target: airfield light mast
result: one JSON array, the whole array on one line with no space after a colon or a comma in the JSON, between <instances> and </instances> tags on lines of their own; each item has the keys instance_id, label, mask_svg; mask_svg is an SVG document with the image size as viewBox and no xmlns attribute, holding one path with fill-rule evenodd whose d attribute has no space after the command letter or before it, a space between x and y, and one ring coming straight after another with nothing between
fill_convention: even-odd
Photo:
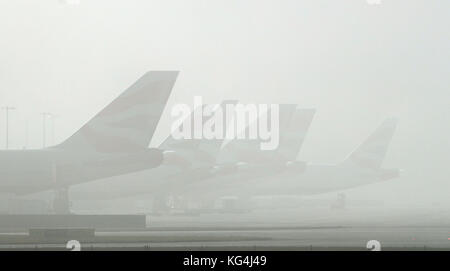
<instances>
[{"instance_id":1,"label":"airfield light mast","mask_svg":"<svg viewBox=\"0 0 450 271\"><path fill-rule=\"evenodd\" d=\"M6 106L1 108L4 110L5 110L6 114L6 149L9 149L9 112L16 109L14 107Z\"/></svg>"},{"instance_id":2,"label":"airfield light mast","mask_svg":"<svg viewBox=\"0 0 450 271\"><path fill-rule=\"evenodd\" d=\"M41 113L41 114L43 118L42 119L42 129L43 133L42 136L43 148L47 147L46 146L46 120L47 118L52 116L52 114L48 112L45 112Z\"/></svg>"}]
</instances>

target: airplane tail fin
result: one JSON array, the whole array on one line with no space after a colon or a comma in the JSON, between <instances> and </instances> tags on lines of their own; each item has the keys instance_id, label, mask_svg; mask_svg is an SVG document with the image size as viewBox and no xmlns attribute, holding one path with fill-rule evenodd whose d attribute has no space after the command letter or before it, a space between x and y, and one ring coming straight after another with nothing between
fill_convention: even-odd
<instances>
[{"instance_id":1,"label":"airplane tail fin","mask_svg":"<svg viewBox=\"0 0 450 271\"><path fill-rule=\"evenodd\" d=\"M279 104L279 123L280 143L275 150L261 150L261 140L257 139L238 139L236 138L232 140L226 145L224 147L222 155L222 162L226 163L231 162L260 163L270 163L274 161L274 159L279 159L279 153L281 144L285 145L286 142L282 142L282 135L286 133L289 130L290 122L296 108L296 104ZM258 121L259 116L254 122L249 124L245 129L245 133L248 134L251 127L256 126ZM270 115L271 111L270 108L267 112L261 113ZM284 150L281 152L289 152Z\"/></svg>"},{"instance_id":2,"label":"airplane tail fin","mask_svg":"<svg viewBox=\"0 0 450 271\"><path fill-rule=\"evenodd\" d=\"M198 149L203 151L214 157L214 159L216 159L221 149L221 147L224 141L224 139L210 139L208 140L203 139L199 140L196 140L198 145ZM223 122L224 127L222 127L225 136L227 131L226 128L229 125L226 121L226 117L225 113L226 111L226 107L229 105L236 105L238 101L236 100L225 100L221 103L220 107L222 108L222 112L224 112L223 119L222 124ZM205 118L204 123L211 122L212 118L211 116L207 118ZM212 122L214 126L215 125L219 125L214 122Z\"/></svg>"},{"instance_id":3,"label":"airplane tail fin","mask_svg":"<svg viewBox=\"0 0 450 271\"><path fill-rule=\"evenodd\" d=\"M144 75L73 135L57 147L61 148L80 149L95 151L105 153L120 153L137 151L147 148L155 131L172 89L178 75L178 71L150 71Z\"/></svg>"},{"instance_id":4,"label":"airplane tail fin","mask_svg":"<svg viewBox=\"0 0 450 271\"><path fill-rule=\"evenodd\" d=\"M358 165L362 167L374 169L380 169L383 161L385 157L390 143L396 129L397 121L395 118L387 118L375 131L353 152L350 155L344 162L351 162Z\"/></svg>"},{"instance_id":5,"label":"airplane tail fin","mask_svg":"<svg viewBox=\"0 0 450 271\"><path fill-rule=\"evenodd\" d=\"M280 142L278 152L284 159L292 161L296 160L298 154L302 146L316 111L313 109L303 109L297 108L293 114L288 125L287 126L280 126Z\"/></svg>"},{"instance_id":6,"label":"airplane tail fin","mask_svg":"<svg viewBox=\"0 0 450 271\"><path fill-rule=\"evenodd\" d=\"M185 156L191 157L190 164L195 163L199 164L200 163L210 164L215 163L217 157L220 151L224 139L195 139L192 135L192 139L175 139L171 133L159 147L161 149L170 151L165 156L167 162L173 157L179 160L180 154L182 157L184 152L188 152L190 154ZM195 108L188 118L180 125L179 129L183 129L182 126L190 122L191 127L197 128L194 124L194 116L197 111L206 109L209 105L202 105L204 106ZM214 112L209 117L203 117L203 126L209 123L213 126L220 125L214 122ZM225 100L220 104L223 114L225 112L227 105L234 105L238 102L235 100ZM223 130L225 136L227 124L225 121L225 114L223 115L222 124L224 125ZM168 154L173 150L174 155ZM192 129L191 134L196 133ZM216 107L213 112L217 109Z\"/></svg>"}]
</instances>

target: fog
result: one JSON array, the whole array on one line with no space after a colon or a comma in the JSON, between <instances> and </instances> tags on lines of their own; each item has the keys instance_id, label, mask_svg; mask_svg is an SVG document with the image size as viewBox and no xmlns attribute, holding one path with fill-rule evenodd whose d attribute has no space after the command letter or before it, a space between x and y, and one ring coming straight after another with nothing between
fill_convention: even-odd
<instances>
[{"instance_id":1,"label":"fog","mask_svg":"<svg viewBox=\"0 0 450 271\"><path fill-rule=\"evenodd\" d=\"M91 0L69 5L62 1L0 0L0 105L16 107L10 112L9 149L37 149L43 146L42 112L53 113L55 117L46 119L46 146L60 143L71 135L148 70L180 70L179 76L150 146L157 147L169 134L172 121L169 110L177 103L193 104L193 96L202 96L205 103L219 103L224 99L237 99L242 103L294 103L317 111L298 158L311 163L337 163L344 160L385 118L395 116L398 120L398 126L383 165L387 168L399 168L404 171L400 178L344 191L348 198L382 201L386 210L391 206L439 208L449 208L450 114L450 37L448 33L450 22L448 1L383 0L380 5L370 5L364 0L339 1L327 0L306 1L294 0L226 0L156 0L147 1ZM5 118L2 110L0 121L0 147L5 148ZM334 199L336 193L323 195Z\"/></svg>"}]
</instances>

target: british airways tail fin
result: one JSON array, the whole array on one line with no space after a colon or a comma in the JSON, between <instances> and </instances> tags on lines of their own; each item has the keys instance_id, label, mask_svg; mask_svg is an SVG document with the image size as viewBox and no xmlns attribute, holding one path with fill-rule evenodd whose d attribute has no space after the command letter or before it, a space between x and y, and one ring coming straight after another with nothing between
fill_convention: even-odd
<instances>
[{"instance_id":1,"label":"british airways tail fin","mask_svg":"<svg viewBox=\"0 0 450 271\"><path fill-rule=\"evenodd\" d=\"M284 154L291 151L286 151L282 145L286 146L286 140L283 141L283 137L289 129L290 123L297 106L296 104L279 104L279 115L278 124L279 122L278 130L280 137L280 141L278 147L274 150L261 150L261 139L250 139L246 138L242 139L234 139L224 146L220 161L223 163L237 162L262 164L260 163L271 163L275 160L285 160ZM257 125L260 116L245 128L245 134L249 134L249 130ZM266 112L261 114L271 115L271 108Z\"/></svg>"},{"instance_id":2,"label":"british airways tail fin","mask_svg":"<svg viewBox=\"0 0 450 271\"><path fill-rule=\"evenodd\" d=\"M149 71L126 90L117 98L68 139L56 147L68 149L87 150L105 153L118 153L138 151L148 147L154 133L178 75L178 71Z\"/></svg>"},{"instance_id":3,"label":"british airways tail fin","mask_svg":"<svg viewBox=\"0 0 450 271\"><path fill-rule=\"evenodd\" d=\"M199 129L199 127L195 127L194 122L194 118L195 114L206 109L210 105L204 105L195 109L183 122L178 129L184 129L184 125L189 125L193 128L191 131L191 139L175 139L172 134L168 136L164 142L158 147L161 149L166 151L165 158L169 161L173 156L177 158L181 156L190 157L190 164L212 164L216 162L216 159L220 151L224 138L218 139L215 138L211 139L195 139L193 135L195 129ZM228 105L234 106L238 102L235 100L225 100L220 105L220 106L214 109L210 116L206 117L202 117L202 121L203 125L210 125L217 129L221 129L225 135L227 126L225 112ZM216 119L214 118L215 110L220 108L223 112L221 124L216 122ZM218 125L222 125L225 127L218 127ZM173 155L169 154L174 151Z\"/></svg>"},{"instance_id":4,"label":"british airways tail fin","mask_svg":"<svg viewBox=\"0 0 450 271\"><path fill-rule=\"evenodd\" d=\"M293 114L288 125L282 131L280 128L280 142L278 152L284 159L291 161L295 161L305 139L310 126L316 111L315 109L307 109L297 108Z\"/></svg>"},{"instance_id":5,"label":"british airways tail fin","mask_svg":"<svg viewBox=\"0 0 450 271\"><path fill-rule=\"evenodd\" d=\"M352 163L363 167L375 169L380 169L383 161L385 157L388 150L389 145L394 134L397 124L397 120L394 118L388 118L353 152L350 155L343 163Z\"/></svg>"}]
</instances>

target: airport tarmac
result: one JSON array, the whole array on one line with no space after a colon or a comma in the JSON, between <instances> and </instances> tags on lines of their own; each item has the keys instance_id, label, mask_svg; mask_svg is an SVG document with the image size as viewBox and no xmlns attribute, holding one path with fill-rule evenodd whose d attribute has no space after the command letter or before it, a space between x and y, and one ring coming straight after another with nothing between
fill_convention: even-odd
<instances>
[{"instance_id":1,"label":"airport tarmac","mask_svg":"<svg viewBox=\"0 0 450 271\"><path fill-rule=\"evenodd\" d=\"M93 240L85 241L80 241L83 250L224 250L304 250L310 251L319 250L367 250L366 245L369 240L376 240L380 242L383 250L450 250L449 232L448 228L420 228L416 227L406 228L401 227L369 228L357 227L359 228L343 228L279 229L275 228L267 229L235 229L231 230L219 229L197 230L141 231L109 232L98 232ZM67 240L41 241L29 241L27 234L17 235L8 234L1 236L0 250L35 250L50 249L54 250L65 249Z\"/></svg>"},{"instance_id":2,"label":"airport tarmac","mask_svg":"<svg viewBox=\"0 0 450 271\"><path fill-rule=\"evenodd\" d=\"M174 215L147 216L147 228L143 230L131 230L97 231L94 238L87 240L80 240L82 250L251 250L302 250L306 251L325 250L367 250L366 245L369 240L379 241L383 250L450 250L450 218L445 211L413 210L400 208L396 210L391 209L387 212L380 212L379 208L371 210L367 208L352 208L341 210L333 210L325 208L316 208L312 209L302 209L300 214L297 209L283 210L257 211L239 214L209 214L192 216ZM66 250L66 240L31 240L27 233L0 233L0 250Z\"/></svg>"}]
</instances>

